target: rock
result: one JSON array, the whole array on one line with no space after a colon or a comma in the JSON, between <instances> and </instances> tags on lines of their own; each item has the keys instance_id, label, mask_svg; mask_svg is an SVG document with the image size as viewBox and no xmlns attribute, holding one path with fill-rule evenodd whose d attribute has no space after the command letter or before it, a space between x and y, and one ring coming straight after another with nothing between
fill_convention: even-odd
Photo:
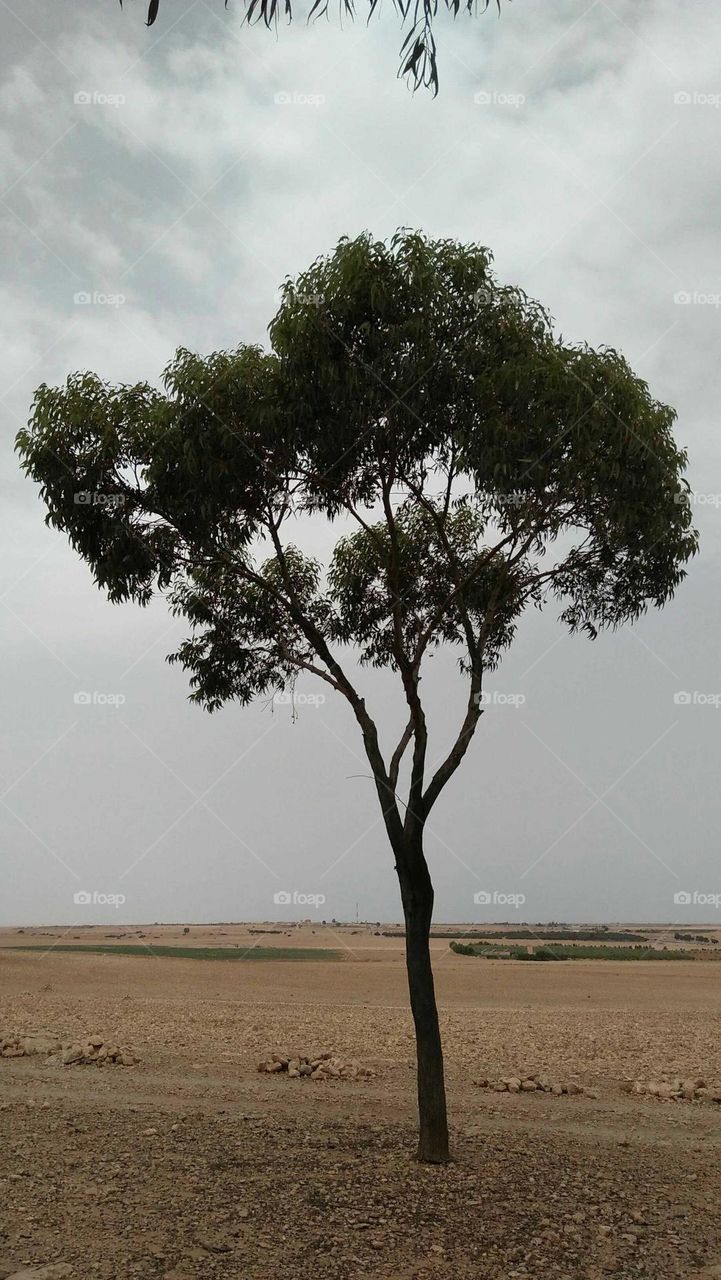
<instances>
[{"instance_id":1,"label":"rock","mask_svg":"<svg viewBox=\"0 0 721 1280\"><path fill-rule=\"evenodd\" d=\"M587 1088L583 1090L584 1095L591 1099L599 1099L600 1095L599 1091L595 1089L591 1088Z\"/></svg>"},{"instance_id":2,"label":"rock","mask_svg":"<svg viewBox=\"0 0 721 1280\"><path fill-rule=\"evenodd\" d=\"M538 1087L535 1081L531 1079L524 1079L521 1083L520 1087L521 1091L527 1091L525 1092L536 1091L537 1087Z\"/></svg>"},{"instance_id":3,"label":"rock","mask_svg":"<svg viewBox=\"0 0 721 1280\"><path fill-rule=\"evenodd\" d=\"M81 1046L76 1043L65 1048L62 1053L61 1058L63 1065L70 1065L74 1063L82 1061L83 1053Z\"/></svg>"},{"instance_id":4,"label":"rock","mask_svg":"<svg viewBox=\"0 0 721 1280\"><path fill-rule=\"evenodd\" d=\"M23 1038L20 1043L20 1046L26 1054L48 1054L57 1051L60 1047L59 1041L49 1036L29 1036Z\"/></svg>"},{"instance_id":5,"label":"rock","mask_svg":"<svg viewBox=\"0 0 721 1280\"><path fill-rule=\"evenodd\" d=\"M198 1232L195 1237L196 1243L211 1252L218 1253L230 1252L232 1246L223 1237L211 1232Z\"/></svg>"}]
</instances>

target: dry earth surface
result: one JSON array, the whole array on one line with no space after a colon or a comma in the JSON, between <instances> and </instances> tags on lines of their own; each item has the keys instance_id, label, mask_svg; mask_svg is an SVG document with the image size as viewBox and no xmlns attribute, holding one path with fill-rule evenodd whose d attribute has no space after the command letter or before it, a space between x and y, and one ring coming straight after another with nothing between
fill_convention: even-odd
<instances>
[{"instance_id":1,"label":"dry earth surface","mask_svg":"<svg viewBox=\"0 0 721 1280\"><path fill-rule=\"evenodd\" d=\"M97 1037L133 1046L141 1060L134 1066L60 1065L41 1056L0 1058L0 1278L28 1274L45 1280L134 1277L270 1280L291 1275L332 1280L678 1280L721 1275L721 1107L708 1101L670 1102L623 1093L621 1080L698 1076L721 1083L721 966L713 960L536 964L455 956L444 939L433 943L446 1053L454 1162L446 1168L421 1167L412 1160L415 1118L413 1037L406 999L402 941L356 927L279 928L270 934L225 926L155 926L125 928L0 930L0 1034L46 1031L63 1040ZM331 949L341 954L329 960L192 960L153 956L152 944L189 946L297 946ZM272 1053L317 1056L323 1051L363 1064L374 1076L315 1080L256 1070ZM599 1096L493 1092L472 1082L533 1070L556 1080L573 1080ZM143 957L60 953L55 945L141 942L150 949ZM14 949L31 943L49 949L35 952Z\"/></svg>"}]
</instances>

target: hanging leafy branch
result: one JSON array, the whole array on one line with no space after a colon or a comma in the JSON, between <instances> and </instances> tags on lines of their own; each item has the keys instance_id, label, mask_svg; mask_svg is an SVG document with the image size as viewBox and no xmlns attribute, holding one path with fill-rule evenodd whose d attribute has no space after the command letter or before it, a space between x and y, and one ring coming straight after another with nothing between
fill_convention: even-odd
<instances>
[{"instance_id":1,"label":"hanging leafy branch","mask_svg":"<svg viewBox=\"0 0 721 1280\"><path fill-rule=\"evenodd\" d=\"M439 87L436 44L433 32L433 24L441 5L456 18L462 9L473 17L480 3L483 12L489 7L491 0L393 0L394 8L400 13L402 25L411 24L401 47L399 77L406 79L414 90L420 87L430 88L435 96ZM246 0L245 20L250 24L261 23L268 28L276 27L281 13L290 22L293 17L292 0ZM308 21L328 14L331 0L313 0L308 15ZM355 0L338 0L340 15L353 19L356 13ZM160 0L150 0L146 22L151 27L158 17ZM368 21L380 7L380 0L368 0ZM502 0L494 0L500 14ZM124 0L118 0L122 9Z\"/></svg>"}]
</instances>

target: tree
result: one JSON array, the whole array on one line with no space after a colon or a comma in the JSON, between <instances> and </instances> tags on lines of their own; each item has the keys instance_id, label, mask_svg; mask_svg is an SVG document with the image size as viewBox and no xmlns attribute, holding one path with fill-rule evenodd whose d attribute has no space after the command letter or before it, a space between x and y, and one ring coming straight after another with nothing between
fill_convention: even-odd
<instances>
[{"instance_id":1,"label":"tree","mask_svg":"<svg viewBox=\"0 0 721 1280\"><path fill-rule=\"evenodd\" d=\"M591 637L669 601L697 544L682 474L686 457L672 439L673 410L655 401L618 352L567 344L554 335L548 314L519 290L498 284L486 249L400 230L387 245L365 236L345 241L286 286L270 330L271 350L243 346L202 358L180 349L165 372L162 391L148 384L112 387L91 373L76 373L60 389L41 385L18 445L27 474L40 483L49 523L65 532L111 600L146 603L159 591L191 630L172 659L189 671L193 700L211 711L291 687L300 672L312 673L347 701L360 731L397 872L405 922L407 974L417 1044L420 1159L442 1163L449 1154L442 1052L429 946L434 895L423 844L428 816L466 753L483 711L483 677L499 663L525 606L558 600L564 624ZM440 645L456 647L468 695L455 743L432 769L420 682L424 661ZM357 679L365 665L397 672L408 720L393 750L383 745ZM341 534L325 570L291 540L301 516L337 523Z\"/></svg>"},{"instance_id":2,"label":"tree","mask_svg":"<svg viewBox=\"0 0 721 1280\"><path fill-rule=\"evenodd\" d=\"M399 76L407 79L414 89L422 86L431 88L435 97L438 91L437 52L432 25L441 3L455 18L463 8L471 17L476 13L477 0L393 0L394 7L399 11L403 25L410 21L410 27L401 48ZM246 20L249 24L261 23L268 28L277 27L281 6L279 0L246 0ZM312 0L307 20L328 15L331 0ZM355 0L339 0L339 13L351 19L355 17ZM149 0L146 23L151 27L158 17L160 0ZM292 0L283 0L283 14L289 23L292 19ZM370 19L380 7L379 0L368 0ZM480 0L484 12L489 6L490 0ZM501 0L495 0L499 13ZM124 0L119 0L121 8Z\"/></svg>"}]
</instances>

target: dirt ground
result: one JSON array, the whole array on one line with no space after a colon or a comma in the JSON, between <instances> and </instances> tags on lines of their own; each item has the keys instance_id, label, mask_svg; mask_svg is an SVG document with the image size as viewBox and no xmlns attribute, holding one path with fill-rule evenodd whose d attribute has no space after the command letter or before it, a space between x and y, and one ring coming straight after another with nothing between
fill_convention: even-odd
<instances>
[{"instance_id":1,"label":"dirt ground","mask_svg":"<svg viewBox=\"0 0 721 1280\"><path fill-rule=\"evenodd\" d=\"M414 1162L415 1095L413 1036L406 998L402 942L359 927L278 927L274 934L250 933L247 926L193 927L187 937L179 926L142 927L147 956L65 954L51 948L59 942L138 942L136 929L0 930L0 1034L49 1030L63 1039L97 1033L134 1045L142 1060L136 1067L56 1066L38 1058L0 1058L0 1279L26 1268L65 1263L68 1277L266 1280L285 1274L332 1280L661 1280L721 1275L721 1105L707 1102L668 1103L623 1093L622 1080L697 1075L721 1085L721 965L711 960L534 964L456 956L440 938L434 943L437 990L442 1013L454 1162L444 1169L423 1167ZM259 1059L283 1051L338 1053L374 1069L373 1079L317 1081L257 1073ZM171 945L275 945L331 948L341 954L332 960L218 961L154 957L152 943ZM495 1093L473 1086L474 1078L541 1069L557 1082L575 1078L599 1097ZM8 949L32 943L48 947L44 953Z\"/></svg>"}]
</instances>

